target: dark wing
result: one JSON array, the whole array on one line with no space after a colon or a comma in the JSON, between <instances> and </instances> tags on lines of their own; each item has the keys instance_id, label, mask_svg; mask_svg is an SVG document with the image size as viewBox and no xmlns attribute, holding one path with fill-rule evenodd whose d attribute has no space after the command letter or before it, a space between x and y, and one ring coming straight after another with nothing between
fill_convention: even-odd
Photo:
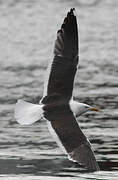
<instances>
[{"instance_id":1,"label":"dark wing","mask_svg":"<svg viewBox=\"0 0 118 180\"><path fill-rule=\"evenodd\" d=\"M56 133L62 144L66 150L71 160L75 161L87 168L87 169L91 171L95 171L99 170L99 167L97 163L93 152L90 144L86 137L81 130L74 116L69 107L70 106L61 106L57 108L53 108L52 112L51 109L49 111L45 111L45 118L50 121L52 126Z\"/></svg>"},{"instance_id":2,"label":"dark wing","mask_svg":"<svg viewBox=\"0 0 118 180\"><path fill-rule=\"evenodd\" d=\"M73 84L76 71L78 62L78 33L76 16L74 14L74 9L71 9L69 13L68 11L67 17L65 18L60 30L57 33L57 38L55 43L54 52L54 58L50 69L50 73L47 85L47 96L49 96L53 94L61 94L63 97L71 99L69 98L72 96Z\"/></svg>"}]
</instances>

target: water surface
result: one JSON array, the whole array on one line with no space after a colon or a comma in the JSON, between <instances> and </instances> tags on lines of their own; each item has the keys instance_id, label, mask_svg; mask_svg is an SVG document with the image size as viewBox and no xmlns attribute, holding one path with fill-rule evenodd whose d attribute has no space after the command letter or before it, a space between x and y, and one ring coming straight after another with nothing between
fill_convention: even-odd
<instances>
[{"instance_id":1,"label":"water surface","mask_svg":"<svg viewBox=\"0 0 118 180\"><path fill-rule=\"evenodd\" d=\"M66 180L79 178L80 180L93 179L101 180L102 179L116 180L118 177L118 102L118 25L117 21L118 13L118 2L114 0L91 0L89 1L85 0L63 1L59 0L51 1L36 0L32 1L24 0L20 1L10 0L2 1L0 3L0 90L0 164L0 179L10 179L17 180L22 178L27 180L48 179L55 180L62 179ZM75 99L99 107L100 113L87 113L79 118L81 128L89 139L94 149L96 157L101 168L101 172L89 173L74 163L69 161L57 146L50 135L44 120L30 126L21 126L16 123L14 117L14 107L17 99L22 98L29 101L37 103L42 96L43 92L43 85L44 77L48 63L53 56L53 48L57 30L60 26L66 13L72 7L76 7L79 27L80 53L80 62L79 69L76 75L74 93Z\"/></svg>"}]
</instances>

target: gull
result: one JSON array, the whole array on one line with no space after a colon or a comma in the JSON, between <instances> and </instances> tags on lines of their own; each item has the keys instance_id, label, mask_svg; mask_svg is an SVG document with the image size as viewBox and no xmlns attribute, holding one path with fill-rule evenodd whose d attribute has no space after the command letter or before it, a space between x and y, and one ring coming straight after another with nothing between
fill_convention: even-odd
<instances>
[{"instance_id":1,"label":"gull","mask_svg":"<svg viewBox=\"0 0 118 180\"><path fill-rule=\"evenodd\" d=\"M78 33L77 18L75 14L75 8L71 8L64 20L62 25L60 29L57 33L57 36L54 47L54 57L47 70L46 77L44 84L44 91L42 99L39 102L39 104L34 104L25 101L21 99L18 100L15 107L15 117L16 121L22 125L28 125L34 123L42 118L47 120L47 124L50 132L59 146L62 150L68 157L70 161L76 162L81 165L85 168L90 171L98 171L100 170L90 143L80 128L77 118L84 113L90 110L94 111L98 111L98 109L89 105L75 101L73 98L73 88L75 75L78 68L79 51L78 50Z\"/></svg>"}]
</instances>

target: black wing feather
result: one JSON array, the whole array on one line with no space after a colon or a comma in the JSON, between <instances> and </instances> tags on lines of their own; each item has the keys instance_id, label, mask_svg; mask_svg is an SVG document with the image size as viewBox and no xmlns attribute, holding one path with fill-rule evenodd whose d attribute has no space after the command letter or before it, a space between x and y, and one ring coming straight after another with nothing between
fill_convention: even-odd
<instances>
[{"instance_id":1,"label":"black wing feather","mask_svg":"<svg viewBox=\"0 0 118 180\"><path fill-rule=\"evenodd\" d=\"M68 154L70 158L70 160L75 161L87 168L88 170L93 171L99 170L99 167L97 163L93 152L90 144L86 137L81 130L72 112L69 107L69 105L59 105L61 106L57 105L51 109L45 107L45 115L44 113L45 118L51 122L52 127L55 131L61 142Z\"/></svg>"},{"instance_id":2,"label":"black wing feather","mask_svg":"<svg viewBox=\"0 0 118 180\"><path fill-rule=\"evenodd\" d=\"M57 38L55 42L54 53L56 55L67 57L67 58L72 59L76 57L77 55L78 57L78 35L77 20L75 15L74 14L74 9L71 9L69 13L68 13L66 18L65 18L60 30L57 33Z\"/></svg>"},{"instance_id":3,"label":"black wing feather","mask_svg":"<svg viewBox=\"0 0 118 180\"><path fill-rule=\"evenodd\" d=\"M49 96L56 93L57 94L59 94L67 99L70 99L72 95L73 86L75 74L77 69L78 59L78 33L76 16L74 14L74 9L71 9L66 18L65 18L60 30L57 33L57 38L55 43L54 52L54 58L51 66L50 73L47 85L47 96Z\"/></svg>"}]
</instances>

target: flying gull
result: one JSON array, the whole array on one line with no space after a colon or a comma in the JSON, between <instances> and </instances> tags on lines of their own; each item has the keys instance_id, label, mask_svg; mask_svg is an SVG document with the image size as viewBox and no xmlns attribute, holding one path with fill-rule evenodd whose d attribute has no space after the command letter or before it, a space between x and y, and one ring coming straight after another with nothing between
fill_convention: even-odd
<instances>
[{"instance_id":1,"label":"flying gull","mask_svg":"<svg viewBox=\"0 0 118 180\"><path fill-rule=\"evenodd\" d=\"M78 60L78 34L77 21L75 13L75 9L73 7L67 14L62 25L60 30L58 30L54 48L54 57L47 71L46 75L46 79L44 83L44 93L42 98L38 104L33 104L20 99L17 102L15 108L15 117L16 121L22 125L26 125L31 124L37 121L43 117L43 118L47 120L48 127L55 140L61 149L67 154L69 159L81 165L90 171L98 171L99 169L98 163L97 163L89 141L83 133L80 128L76 118L82 114L90 110L98 111L98 109L86 104L77 102L78 101L73 100L73 90L74 78L77 70Z\"/></svg>"}]
</instances>

